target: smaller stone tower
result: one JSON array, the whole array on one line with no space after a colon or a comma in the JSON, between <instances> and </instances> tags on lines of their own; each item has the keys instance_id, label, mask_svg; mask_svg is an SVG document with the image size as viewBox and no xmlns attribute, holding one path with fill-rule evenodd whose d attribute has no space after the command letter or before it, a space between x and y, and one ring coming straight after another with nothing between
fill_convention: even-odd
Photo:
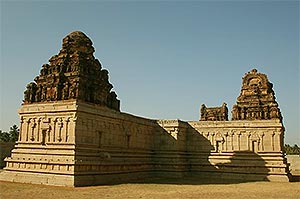
<instances>
[{"instance_id":1,"label":"smaller stone tower","mask_svg":"<svg viewBox=\"0 0 300 199\"><path fill-rule=\"evenodd\" d=\"M228 121L228 111L227 104L225 102L219 107L206 107L205 104L202 104L200 110L200 121Z\"/></svg>"}]
</instances>

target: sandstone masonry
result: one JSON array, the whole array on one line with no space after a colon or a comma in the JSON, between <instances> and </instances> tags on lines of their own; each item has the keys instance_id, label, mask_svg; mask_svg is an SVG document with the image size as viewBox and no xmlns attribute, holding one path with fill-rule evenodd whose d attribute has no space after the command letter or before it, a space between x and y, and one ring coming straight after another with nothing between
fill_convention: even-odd
<instances>
[{"instance_id":1,"label":"sandstone masonry","mask_svg":"<svg viewBox=\"0 0 300 199\"><path fill-rule=\"evenodd\" d=\"M180 177L191 175L201 178L211 177L236 179L248 181L257 180L288 181L289 170L283 152L284 129L281 115L272 86L266 75L258 73L255 69L244 75L241 94L232 110L233 119L228 122L228 110L225 103L220 107L208 108L202 104L200 121L187 122L178 120L151 120L120 112L120 103L115 92L111 91L112 87L108 80L108 71L103 69L100 63L93 55L94 50L91 40L83 33L78 31L71 33L64 38L61 51L50 59L48 64L43 65L39 76L27 86L24 97L24 102L19 110L20 118L20 132L19 139L10 157L6 159L5 171L0 174L0 180L29 183L68 186L82 186L126 182L130 180L154 177Z\"/></svg>"}]
</instances>

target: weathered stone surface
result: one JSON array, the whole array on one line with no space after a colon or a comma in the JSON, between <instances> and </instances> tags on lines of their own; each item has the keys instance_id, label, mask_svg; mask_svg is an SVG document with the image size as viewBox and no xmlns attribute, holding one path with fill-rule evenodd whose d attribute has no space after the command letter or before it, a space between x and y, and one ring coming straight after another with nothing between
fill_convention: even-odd
<instances>
[{"instance_id":1,"label":"weathered stone surface","mask_svg":"<svg viewBox=\"0 0 300 199\"><path fill-rule=\"evenodd\" d=\"M209 108L204 105L206 104L202 104L201 106L200 113L200 121L228 121L228 111L227 104L225 103L223 103L221 107L209 107Z\"/></svg>"},{"instance_id":2,"label":"weathered stone surface","mask_svg":"<svg viewBox=\"0 0 300 199\"><path fill-rule=\"evenodd\" d=\"M273 84L269 82L267 76L264 74L258 73L256 69L254 69L244 75L242 85L240 96L237 99L237 104L233 106L232 113L232 120L259 120L278 119L282 120L280 109L278 108L278 104L275 100L275 95L273 89Z\"/></svg>"},{"instance_id":3,"label":"weathered stone surface","mask_svg":"<svg viewBox=\"0 0 300 199\"><path fill-rule=\"evenodd\" d=\"M287 155L287 161L289 165L290 172L292 176L292 181L296 181L300 182L300 156L298 155Z\"/></svg>"},{"instance_id":4,"label":"weathered stone surface","mask_svg":"<svg viewBox=\"0 0 300 199\"><path fill-rule=\"evenodd\" d=\"M29 83L24 94L24 104L51 101L58 101L63 100L76 99L84 101L109 107L115 110L120 110L120 103L115 92L111 91L113 87L108 80L108 71L102 68L101 63L93 56L94 50L91 40L83 33L79 31L68 34L63 40L62 48L58 54L50 58L49 63L43 65L39 76L36 77L34 82Z\"/></svg>"},{"instance_id":5,"label":"weathered stone surface","mask_svg":"<svg viewBox=\"0 0 300 199\"><path fill-rule=\"evenodd\" d=\"M132 179L154 177L180 177L186 175L223 179L228 178L249 181L257 180L288 181L289 171L283 151L284 128L281 119L281 115L272 88L265 75L258 73L254 70L246 74L243 80L242 91L238 98L233 120L228 122L228 112L225 102L221 107L207 108L203 105L201 111L201 121L186 122L178 120L152 120L131 115L119 111L119 103L114 92L109 92L112 87L108 80L107 71L102 69L100 63L93 56L94 49L90 40L82 32L74 32L63 39L63 47L59 54L50 59L50 64L44 65L39 76L35 79L35 83L30 83L25 93L25 100L19 111L20 117L20 132L17 144L13 150L11 157L5 159L6 163L5 171L0 173L0 180L19 182L68 186L80 186L126 182Z\"/></svg>"},{"instance_id":6,"label":"weathered stone surface","mask_svg":"<svg viewBox=\"0 0 300 199\"><path fill-rule=\"evenodd\" d=\"M0 142L0 168L2 169L5 165L4 160L5 158L10 156L11 154L11 150L14 148L15 142Z\"/></svg>"}]
</instances>

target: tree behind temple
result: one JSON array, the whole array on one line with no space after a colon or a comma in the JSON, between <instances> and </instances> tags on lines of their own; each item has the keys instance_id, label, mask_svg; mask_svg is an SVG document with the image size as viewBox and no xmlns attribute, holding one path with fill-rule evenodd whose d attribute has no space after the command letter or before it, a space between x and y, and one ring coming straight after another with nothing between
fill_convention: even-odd
<instances>
[{"instance_id":1,"label":"tree behind temple","mask_svg":"<svg viewBox=\"0 0 300 199\"><path fill-rule=\"evenodd\" d=\"M10 141L15 142L18 140L19 132L18 126L16 125L12 125L14 126L10 127L10 132L9 130L10 137Z\"/></svg>"},{"instance_id":2,"label":"tree behind temple","mask_svg":"<svg viewBox=\"0 0 300 199\"><path fill-rule=\"evenodd\" d=\"M0 141L5 142L9 142L10 141L10 137L9 133L5 132L4 133L1 129L0 131Z\"/></svg>"},{"instance_id":3,"label":"tree behind temple","mask_svg":"<svg viewBox=\"0 0 300 199\"><path fill-rule=\"evenodd\" d=\"M16 142L18 139L19 134L19 130L17 125L12 125L14 126L10 127L10 131L8 132L2 132L4 131L0 130L0 141L7 142Z\"/></svg>"},{"instance_id":4,"label":"tree behind temple","mask_svg":"<svg viewBox=\"0 0 300 199\"><path fill-rule=\"evenodd\" d=\"M294 146L290 146L289 144L285 144L284 146L284 150L287 156L288 155L300 155L300 149L297 145L296 143Z\"/></svg>"}]
</instances>

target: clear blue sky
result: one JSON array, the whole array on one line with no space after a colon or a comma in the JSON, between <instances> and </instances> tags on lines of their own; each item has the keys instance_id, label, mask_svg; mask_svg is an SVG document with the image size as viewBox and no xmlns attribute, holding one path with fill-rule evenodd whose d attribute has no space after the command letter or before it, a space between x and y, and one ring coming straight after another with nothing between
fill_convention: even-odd
<instances>
[{"instance_id":1,"label":"clear blue sky","mask_svg":"<svg viewBox=\"0 0 300 199\"><path fill-rule=\"evenodd\" d=\"M11 2L1 0L1 44L0 129L6 131L14 124L19 124L17 110L20 107L26 85L38 75L42 65L48 63L48 59L59 52L63 37L75 30L83 30L92 40L96 50L95 55L110 72L110 80L121 101L121 111L149 118L160 119L198 120L200 104L204 103L208 106L218 106L227 101L230 110L240 92L242 76L253 68L268 75L269 80L273 83L276 96L283 115L286 129L286 143L300 144L299 117L299 74L299 1L234 1L154 2L146 2L62 1L34 1L30 2L16 1Z\"/></svg>"}]
</instances>

